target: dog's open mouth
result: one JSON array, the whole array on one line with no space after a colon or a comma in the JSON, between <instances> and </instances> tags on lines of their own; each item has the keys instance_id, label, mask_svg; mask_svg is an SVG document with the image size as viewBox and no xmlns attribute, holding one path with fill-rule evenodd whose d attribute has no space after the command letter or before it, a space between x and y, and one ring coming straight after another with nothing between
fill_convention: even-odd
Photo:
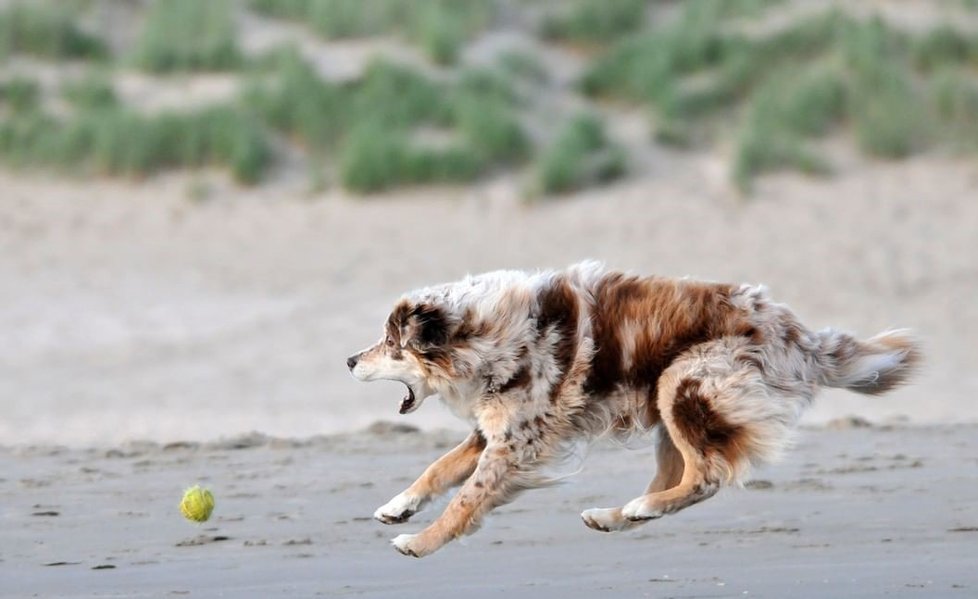
<instances>
[{"instance_id":1,"label":"dog's open mouth","mask_svg":"<svg viewBox=\"0 0 978 599\"><path fill-rule=\"evenodd\" d=\"M410 385L407 385L407 393L401 400L399 411L400 414L406 414L412 411L415 406L416 399L415 394Z\"/></svg>"}]
</instances>

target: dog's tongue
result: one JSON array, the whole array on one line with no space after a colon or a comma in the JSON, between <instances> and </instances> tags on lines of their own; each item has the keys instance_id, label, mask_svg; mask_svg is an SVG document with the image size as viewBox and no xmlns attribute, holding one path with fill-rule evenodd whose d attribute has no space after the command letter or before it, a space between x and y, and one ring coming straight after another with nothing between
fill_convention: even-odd
<instances>
[{"instance_id":1,"label":"dog's tongue","mask_svg":"<svg viewBox=\"0 0 978 599\"><path fill-rule=\"evenodd\" d=\"M401 401L399 411L400 414L405 414L409 412L413 407L415 402L415 396L413 390L408 385L407 394Z\"/></svg>"}]
</instances>

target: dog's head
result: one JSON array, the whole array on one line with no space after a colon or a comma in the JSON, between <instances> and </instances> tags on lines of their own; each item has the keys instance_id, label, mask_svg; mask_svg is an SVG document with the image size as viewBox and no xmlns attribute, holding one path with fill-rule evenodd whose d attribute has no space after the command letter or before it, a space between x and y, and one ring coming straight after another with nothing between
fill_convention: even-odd
<instances>
[{"instance_id":1,"label":"dog's head","mask_svg":"<svg viewBox=\"0 0 978 599\"><path fill-rule=\"evenodd\" d=\"M420 406L424 399L437 391L439 381L444 381L453 376L452 352L448 344L455 325L446 309L431 302L404 299L396 305L387 320L383 337L375 344L348 358L347 364L355 378L362 381L393 380L405 383L408 392L401 402L399 411L403 414L415 411Z\"/></svg>"}]
</instances>

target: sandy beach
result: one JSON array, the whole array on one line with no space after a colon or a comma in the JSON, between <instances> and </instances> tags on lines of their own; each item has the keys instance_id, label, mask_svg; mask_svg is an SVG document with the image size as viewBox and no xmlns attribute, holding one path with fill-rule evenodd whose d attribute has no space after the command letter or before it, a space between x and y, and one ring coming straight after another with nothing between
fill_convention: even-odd
<instances>
[{"instance_id":1,"label":"sandy beach","mask_svg":"<svg viewBox=\"0 0 978 599\"><path fill-rule=\"evenodd\" d=\"M872 165L825 182L772 176L748 204L705 189L711 162L682 159L667 179L657 175L559 202L524 207L509 180L490 182L475 190L438 189L360 201L333 193L308 199L216 183L211 200L199 205L186 200L187 176L166 177L145 186L122 182L59 183L28 176L1 174L0 396L4 397L0 460L0 597L20 597L521 596L782 597L971 596L978 590L976 448L975 301L978 216L973 165L923 157L900 165ZM350 378L342 360L375 339L391 303L406 289L492 268L558 266L589 257L641 272L765 282L813 328L833 325L865 335L893 326L911 326L923 339L928 362L915 384L880 399L825 392L804 419L810 427L855 413L885 427L804 431L785 463L756 473L761 481L627 534L603 535L587 529L578 518L582 509L620 504L635 496L652 474L652 452L595 449L581 474L562 487L529 493L491 518L482 532L421 561L401 557L387 543L396 533L416 531L435 514L426 511L413 523L387 528L369 516L462 435L463 425L435 401L399 423L420 427L419 434L357 434L376 419L395 418L401 390L395 383L360 384ZM219 505L212 521L200 528L183 520L176 509L183 488L199 482L213 488ZM239 436L250 429L278 437Z\"/></svg>"},{"instance_id":2,"label":"sandy beach","mask_svg":"<svg viewBox=\"0 0 978 599\"><path fill-rule=\"evenodd\" d=\"M526 493L491 516L481 531L423 560L405 558L388 546L390 537L425 526L442 506L434 505L409 523L385 527L369 515L460 436L452 432L418 433L381 425L360 433L295 440L246 435L206 444L135 442L112 448L82 450L40 446L0 449L0 500L4 543L0 549L0 595L7 597L261 597L279 596L458 597L789 597L973 597L978 588L974 557L978 541L978 487L975 483L978 427L855 426L846 420L839 426L801 431L797 448L780 464L757 471L744 489L730 489L700 505L626 533L604 534L585 528L578 515L583 508L615 504L634 496L649 479L653 461L649 448L595 447L579 472L564 485ZM218 506L210 522L197 526L182 519L177 507L183 487L198 481L214 490Z\"/></svg>"},{"instance_id":3,"label":"sandy beach","mask_svg":"<svg viewBox=\"0 0 978 599\"><path fill-rule=\"evenodd\" d=\"M855 111L803 145L824 155L825 176L761 171L750 194L738 190L733 176L747 103L718 102L717 130L685 150L657 140L656 102L581 94L581 79L597 57L586 42L555 43L538 35L542 4L514 0L461 48L460 67L492 65L508 52L527 53L543 74L519 116L542 152L567 118L583 110L599 116L627 159L627 177L553 197L530 194L539 174L535 161L494 166L466 185L412 185L357 196L337 177L342 148L308 148L299 134L262 121L276 154L257 186L236 183L227 165L159 169L123 176L88 177L9 160L0 165L0 598L145 597L685 597L978 597L978 163L972 150L978 80L962 105L964 146L922 143L904 160L886 160L861 149ZM921 341L925 363L913 383L881 398L824 391L803 418L797 446L781 463L756 470L751 483L628 533L602 535L583 526L581 510L623 504L643 490L654 470L653 450L598 444L567 484L527 493L493 513L481 531L423 560L402 557L388 543L397 534L418 531L436 516L444 500L402 525L384 526L370 516L465 434L467 428L434 399L410 417L397 416L401 383L353 381L344 359L377 340L391 306L408 290L490 270L562 268L585 258L634 273L764 284L811 329L834 327L865 338L888 328L911 328ZM131 61L148 2L72 3L100 9L85 16L117 54L109 73L121 107L144 117L236 102L252 70L144 73ZM328 41L301 23L257 12L233 1L242 52L253 59L289 41L324 82L355 82L378 55L439 81L455 76L402 32ZM731 24L756 36L831 6L923 33L942 23L978 32L974 3L883 0L865 3L795 0L776 4L765 18L737 17ZM26 75L55 109L69 106L62 86L86 70L85 60L14 54L0 62L0 86ZM213 489L218 505L211 521L195 526L178 513L181 492L196 483ZM421 121L402 133L435 141L457 133ZM718 67L684 74L677 91L696 92ZM978 37L951 75L978 73ZM679 14L679 1L646 10L650 25ZM3 96L0 118L20 118ZM890 124L907 124L899 109Z\"/></svg>"}]
</instances>

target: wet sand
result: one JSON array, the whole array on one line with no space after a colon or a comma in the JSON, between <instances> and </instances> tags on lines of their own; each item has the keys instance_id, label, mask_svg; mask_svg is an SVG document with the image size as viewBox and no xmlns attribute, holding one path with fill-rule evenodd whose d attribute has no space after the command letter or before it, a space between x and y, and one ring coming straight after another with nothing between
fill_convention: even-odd
<instances>
[{"instance_id":1,"label":"wet sand","mask_svg":"<svg viewBox=\"0 0 978 599\"><path fill-rule=\"evenodd\" d=\"M7 597L267 597L271 596L580 597L872 597L883 596L972 597L978 590L974 558L978 545L978 426L866 427L845 423L841 428L803 429L797 446L781 464L760 469L745 489L728 489L705 503L627 533L603 534L585 528L578 515L584 508L619 504L633 497L652 475L651 448L594 447L579 474L559 487L528 492L493 514L481 531L422 560L400 556L388 543L398 533L417 531L435 516L443 501L403 525L385 526L369 518L373 510L407 485L433 459L461 437L455 432L397 432L381 425L377 431L297 440L248 435L211 443L129 443L109 450L26 447L0 449L2 525L0 595ZM198 526L181 519L177 506L183 487L199 482L213 489L218 505L210 522Z\"/></svg>"}]
</instances>

